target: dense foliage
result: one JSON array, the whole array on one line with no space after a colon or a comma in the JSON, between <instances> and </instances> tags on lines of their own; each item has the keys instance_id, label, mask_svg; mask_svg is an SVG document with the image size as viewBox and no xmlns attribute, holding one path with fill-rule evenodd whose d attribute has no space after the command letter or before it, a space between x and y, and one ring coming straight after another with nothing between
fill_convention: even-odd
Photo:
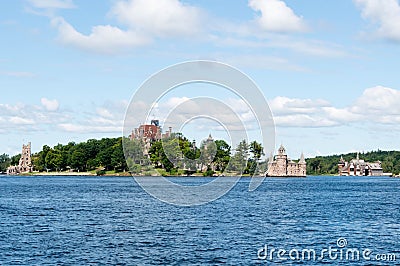
<instances>
[{"instance_id":1,"label":"dense foliage","mask_svg":"<svg viewBox=\"0 0 400 266\"><path fill-rule=\"evenodd\" d=\"M100 140L92 139L78 144L71 142L66 145L58 144L52 148L46 145L43 147L42 151L32 155L32 160L35 170L40 171L59 171L72 170L81 172L99 169L102 170L111 170L120 171L127 170L127 166L125 160L122 147L122 138L104 138Z\"/></svg>"},{"instance_id":2,"label":"dense foliage","mask_svg":"<svg viewBox=\"0 0 400 266\"><path fill-rule=\"evenodd\" d=\"M243 139L234 150L225 140L203 141L199 148L180 133L174 133L169 138L144 144L142 140L131 140L127 138L104 138L100 140L92 139L78 144L71 142L66 145L59 144L53 147L43 146L41 151L32 155L32 162L36 171L95 171L102 173L109 171L122 172L128 170L134 174L141 174L150 175L154 167L167 175L202 173L204 175L211 175L224 172L235 174L261 174L266 171L267 163L260 159L264 154L262 145L255 141L248 143ZM384 172L390 172L396 175L400 174L400 151L383 151L379 150L360 154L360 158L368 162L381 161ZM331 155L307 159L307 175L322 175L337 174L340 155ZM8 166L18 164L21 154L11 157L3 153L0 157L0 172L5 172ZM357 153L350 153L342 156L347 161L356 158ZM125 161L124 150L128 159Z\"/></svg>"},{"instance_id":3,"label":"dense foliage","mask_svg":"<svg viewBox=\"0 0 400 266\"><path fill-rule=\"evenodd\" d=\"M77 172L94 171L101 174L107 171L123 172L128 170L134 174L151 174L155 167L167 175L188 174L200 173L206 176L221 172L252 174L259 170L257 166L263 153L263 148L261 144L254 141L249 144L243 140L232 153L231 146L223 140L203 140L198 148L195 143L190 141L180 133L174 133L169 138L145 144L142 140L123 138L104 138L100 140L93 139L80 143L71 142L66 145L59 144L53 147L44 145L41 151L32 155L32 161L35 171L73 171ZM9 165L17 165L20 155L10 158L4 153L0 158L0 169L4 172ZM124 151L129 159L125 160Z\"/></svg>"},{"instance_id":4,"label":"dense foliage","mask_svg":"<svg viewBox=\"0 0 400 266\"><path fill-rule=\"evenodd\" d=\"M367 162L374 162L378 161L382 162L382 167L384 172L392 173L396 175L400 174L400 151L383 151L380 150L364 153L359 154L360 159L362 159ZM331 156L319 156L315 158L307 159L307 175L319 175L334 174L338 174L338 165L341 155L333 155ZM357 157L357 153L350 153L343 156L344 160L349 161Z\"/></svg>"},{"instance_id":5,"label":"dense foliage","mask_svg":"<svg viewBox=\"0 0 400 266\"><path fill-rule=\"evenodd\" d=\"M11 165L18 165L20 160L21 154L15 155L10 158L8 154L3 154L1 155L0 156L0 173L2 173L6 172L7 168Z\"/></svg>"},{"instance_id":6,"label":"dense foliage","mask_svg":"<svg viewBox=\"0 0 400 266\"><path fill-rule=\"evenodd\" d=\"M0 155L0 172L5 172L7 168L11 163L11 159L10 159L9 155L5 154L1 154L3 155Z\"/></svg>"}]
</instances>

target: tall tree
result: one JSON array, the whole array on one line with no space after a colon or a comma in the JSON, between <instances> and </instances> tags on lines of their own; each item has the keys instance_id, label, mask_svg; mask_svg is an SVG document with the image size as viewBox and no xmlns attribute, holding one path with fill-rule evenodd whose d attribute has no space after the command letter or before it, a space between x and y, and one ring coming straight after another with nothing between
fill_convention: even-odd
<instances>
[{"instance_id":1,"label":"tall tree","mask_svg":"<svg viewBox=\"0 0 400 266\"><path fill-rule=\"evenodd\" d=\"M264 149L261 143L259 143L256 141L252 141L249 146L250 150L250 152L252 155L248 162L246 171L251 175L257 174L257 173L259 169L259 163L261 156L265 155L264 153Z\"/></svg>"},{"instance_id":2,"label":"tall tree","mask_svg":"<svg viewBox=\"0 0 400 266\"><path fill-rule=\"evenodd\" d=\"M215 141L216 147L216 154L214 160L214 161L216 165L216 170L221 171L221 172L224 171L228 164L231 158L231 147L226 141L222 140L217 140Z\"/></svg>"},{"instance_id":3,"label":"tall tree","mask_svg":"<svg viewBox=\"0 0 400 266\"><path fill-rule=\"evenodd\" d=\"M0 155L0 172L6 172L7 168L9 167L11 163L11 159L8 154L7 154L3 153L5 154Z\"/></svg>"},{"instance_id":4,"label":"tall tree","mask_svg":"<svg viewBox=\"0 0 400 266\"><path fill-rule=\"evenodd\" d=\"M247 162L249 155L249 146L246 140L242 140L238 145L233 156L231 160L232 163L229 165L230 169L228 170L233 171L234 171L238 174L241 174L246 173L246 168Z\"/></svg>"}]
</instances>

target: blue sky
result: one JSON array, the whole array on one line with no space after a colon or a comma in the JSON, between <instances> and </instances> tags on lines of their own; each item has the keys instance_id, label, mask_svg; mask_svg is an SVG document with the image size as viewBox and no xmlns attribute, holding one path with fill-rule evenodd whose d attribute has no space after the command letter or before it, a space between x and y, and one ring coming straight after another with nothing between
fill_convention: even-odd
<instances>
[{"instance_id":1,"label":"blue sky","mask_svg":"<svg viewBox=\"0 0 400 266\"><path fill-rule=\"evenodd\" d=\"M255 0L230 1L226 0L105 0L96 2L72 0L17 0L4 2L0 11L0 30L2 34L0 61L0 153L17 154L23 142L31 141L35 153L45 144L53 146L59 143L78 142L93 138L121 136L126 106L137 88L152 74L170 65L189 60L203 59L220 61L238 68L251 77L258 85L267 99L275 118L277 145L283 143L292 157L297 158L302 151L308 156L356 151L383 150L400 150L398 135L400 118L400 81L398 73L400 66L400 4L398 0L339 0L335 1ZM211 128L190 126L183 131L199 141L210 132L217 136L224 136ZM165 97L163 106L194 96L182 89ZM199 93L231 101L239 100L229 95L204 88Z\"/></svg>"}]
</instances>

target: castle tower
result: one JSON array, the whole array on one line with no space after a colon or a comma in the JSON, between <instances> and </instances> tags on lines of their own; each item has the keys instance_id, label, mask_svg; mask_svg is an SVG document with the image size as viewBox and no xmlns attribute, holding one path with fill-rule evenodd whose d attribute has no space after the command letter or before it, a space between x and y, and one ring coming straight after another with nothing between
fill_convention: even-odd
<instances>
[{"instance_id":1,"label":"castle tower","mask_svg":"<svg viewBox=\"0 0 400 266\"><path fill-rule=\"evenodd\" d=\"M20 171L23 172L32 172L31 152L31 144L30 141L27 145L23 145L22 150L21 157L19 163Z\"/></svg>"},{"instance_id":2,"label":"castle tower","mask_svg":"<svg viewBox=\"0 0 400 266\"><path fill-rule=\"evenodd\" d=\"M279 174L277 175L282 176L287 176L287 165L288 161L287 158L286 149L281 145L278 151L278 155L276 157L277 169Z\"/></svg>"},{"instance_id":3,"label":"castle tower","mask_svg":"<svg viewBox=\"0 0 400 266\"><path fill-rule=\"evenodd\" d=\"M338 164L339 177L340 176L342 176L342 172L345 165L345 162L342 155L341 158Z\"/></svg>"},{"instance_id":4,"label":"castle tower","mask_svg":"<svg viewBox=\"0 0 400 266\"><path fill-rule=\"evenodd\" d=\"M32 172L33 168L31 158L31 145L30 141L27 145L23 145L22 148L21 159L20 157L19 164L16 166L12 166L8 167L7 172L8 175L16 175L22 173Z\"/></svg>"},{"instance_id":5,"label":"castle tower","mask_svg":"<svg viewBox=\"0 0 400 266\"><path fill-rule=\"evenodd\" d=\"M300 176L306 176L306 164L307 164L305 160L304 154L302 151L300 159L298 163L298 173L296 173Z\"/></svg>"},{"instance_id":6,"label":"castle tower","mask_svg":"<svg viewBox=\"0 0 400 266\"><path fill-rule=\"evenodd\" d=\"M285 149L282 144L278 150L278 154L275 157L275 161L272 152L268 162L268 168L265 174L266 176L275 177L306 177L306 167L307 163L302 152L299 162L297 163L289 159Z\"/></svg>"}]
</instances>

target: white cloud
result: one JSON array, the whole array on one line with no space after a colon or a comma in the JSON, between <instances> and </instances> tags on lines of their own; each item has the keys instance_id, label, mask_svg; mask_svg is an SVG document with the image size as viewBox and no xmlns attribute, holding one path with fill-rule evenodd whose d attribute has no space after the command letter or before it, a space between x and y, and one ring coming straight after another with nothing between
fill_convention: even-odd
<instances>
[{"instance_id":1,"label":"white cloud","mask_svg":"<svg viewBox=\"0 0 400 266\"><path fill-rule=\"evenodd\" d=\"M362 121L364 117L363 116L353 112L349 110L351 108L337 108L329 106L330 107L322 107L321 109L321 113L325 114L327 118L332 119L330 120L337 121L340 125L351 123L351 122Z\"/></svg>"},{"instance_id":2,"label":"white cloud","mask_svg":"<svg viewBox=\"0 0 400 266\"><path fill-rule=\"evenodd\" d=\"M321 99L314 100L310 99L300 99L284 97L277 97L269 102L270 107L274 114L278 115L287 114L294 114L292 113L301 114L306 114L317 113L322 107L326 107L331 105L326 101Z\"/></svg>"},{"instance_id":3,"label":"white cloud","mask_svg":"<svg viewBox=\"0 0 400 266\"><path fill-rule=\"evenodd\" d=\"M90 134L97 133L118 133L116 132L122 133L122 126L118 127L113 126L87 125L80 124L66 123L62 123L58 125L58 128L63 131L71 133L92 133Z\"/></svg>"},{"instance_id":4,"label":"white cloud","mask_svg":"<svg viewBox=\"0 0 400 266\"><path fill-rule=\"evenodd\" d=\"M177 0L130 0L126 1L118 1L111 10L110 15L115 16L119 22L135 30L158 36L173 36L192 35L199 30L201 22L201 12L198 8L184 4Z\"/></svg>"},{"instance_id":5,"label":"white cloud","mask_svg":"<svg viewBox=\"0 0 400 266\"><path fill-rule=\"evenodd\" d=\"M37 8L41 8L48 9L46 8L53 9L68 9L75 8L75 5L74 5L72 0L28 0L28 1L33 7Z\"/></svg>"},{"instance_id":6,"label":"white cloud","mask_svg":"<svg viewBox=\"0 0 400 266\"><path fill-rule=\"evenodd\" d=\"M15 105L5 104L0 104L0 134L6 133L8 134L23 135L33 131L45 133L49 131L60 130L65 132L86 133L110 133L121 134L123 125L124 116L127 104L127 100L119 101L107 101L101 106L90 106L88 111L84 111L83 106L78 110L60 109L58 101L41 98L41 104L35 105L29 105L20 103Z\"/></svg>"},{"instance_id":7,"label":"white cloud","mask_svg":"<svg viewBox=\"0 0 400 266\"><path fill-rule=\"evenodd\" d=\"M137 47L145 45L149 43L150 39L144 36L142 36L133 31L124 31L117 27L106 25L96 26L92 28L92 32L88 35L85 35L79 32L71 25L62 18L56 18L52 20L52 24L58 29L59 34L58 39L61 43L81 49L86 51L110 54L114 54L121 53L124 49Z\"/></svg>"},{"instance_id":8,"label":"white cloud","mask_svg":"<svg viewBox=\"0 0 400 266\"><path fill-rule=\"evenodd\" d=\"M353 113L365 116L365 118L378 124L390 124L394 125L400 123L400 108L399 104L400 100L400 91L393 89L381 86L377 86L365 90L361 97L358 98L350 109Z\"/></svg>"},{"instance_id":9,"label":"white cloud","mask_svg":"<svg viewBox=\"0 0 400 266\"><path fill-rule=\"evenodd\" d=\"M328 127L340 125L337 122L323 116L315 115L309 114L311 115L303 114L289 114L291 115L281 116L275 116L274 119L275 123L277 126L286 127L305 127L309 128L318 127Z\"/></svg>"},{"instance_id":10,"label":"white cloud","mask_svg":"<svg viewBox=\"0 0 400 266\"><path fill-rule=\"evenodd\" d=\"M80 114L75 114L68 122L64 121L56 125L58 130L73 133L85 133L90 134L107 133L122 134L124 119L126 108L128 104L126 100L120 101L109 101L105 102L102 106L94 106L94 109L90 110L86 112L85 117Z\"/></svg>"},{"instance_id":11,"label":"white cloud","mask_svg":"<svg viewBox=\"0 0 400 266\"><path fill-rule=\"evenodd\" d=\"M281 32L285 33L290 32L303 32L307 30L307 27L302 17L297 16L291 8L287 6L285 2L281 0L249 0L249 5L253 10L261 12L261 16L257 18L258 25L265 30L273 32Z\"/></svg>"},{"instance_id":12,"label":"white cloud","mask_svg":"<svg viewBox=\"0 0 400 266\"><path fill-rule=\"evenodd\" d=\"M19 103L14 105L6 104L0 104L0 115L2 118L0 121L0 132L4 131L10 134L14 134L19 135L34 131L46 130L50 127L57 124L70 119L69 115L64 112L54 110L55 106L51 101L47 103L50 110L43 105L30 105Z\"/></svg>"},{"instance_id":13,"label":"white cloud","mask_svg":"<svg viewBox=\"0 0 400 266\"><path fill-rule=\"evenodd\" d=\"M98 109L97 107L96 113L102 117L105 118L113 118L113 114L108 109L103 107L99 107Z\"/></svg>"},{"instance_id":14,"label":"white cloud","mask_svg":"<svg viewBox=\"0 0 400 266\"><path fill-rule=\"evenodd\" d=\"M363 18L370 20L374 23L378 25L377 35L384 38L391 40L400 42L400 6L398 0L353 0L361 9Z\"/></svg>"},{"instance_id":15,"label":"white cloud","mask_svg":"<svg viewBox=\"0 0 400 266\"><path fill-rule=\"evenodd\" d=\"M352 107L352 111L356 113L364 113L381 115L384 114L390 115L393 114L400 114L400 91L393 89L381 86L377 86L375 87L369 88L364 91L361 97L357 99L353 108Z\"/></svg>"},{"instance_id":16,"label":"white cloud","mask_svg":"<svg viewBox=\"0 0 400 266\"><path fill-rule=\"evenodd\" d=\"M48 111L57 111L59 107L59 103L56 99L52 100L50 100L46 98L41 98L41 103L45 108Z\"/></svg>"},{"instance_id":17,"label":"white cloud","mask_svg":"<svg viewBox=\"0 0 400 266\"><path fill-rule=\"evenodd\" d=\"M201 27L201 13L199 9L188 5L183 4L177 0L133 0L125 1L120 0L115 2L109 13L110 17L115 17L120 24L126 26L126 30L119 26L105 25L99 25L92 27L92 32L86 35L78 31L62 17L57 17L52 19L52 25L58 29L58 39L62 44L84 50L90 52L109 54L116 54L126 52L126 50L140 47L148 45L152 43L156 37L189 36L199 32Z\"/></svg>"},{"instance_id":18,"label":"white cloud","mask_svg":"<svg viewBox=\"0 0 400 266\"><path fill-rule=\"evenodd\" d=\"M282 0L249 0L249 6L254 10L260 11L261 15L257 19L258 26L254 27L254 21L234 22L210 16L203 9L183 2L179 0L119 0L113 1L107 18L116 20L116 24L98 25L93 26L90 32L86 34L82 32L69 21L61 17L56 16L54 10L49 10L51 6L61 8L74 7L72 1L65 1L55 0L51 1L37 0L32 0L31 4L37 8L42 8L46 15L50 17L53 25L58 30L58 39L61 44L88 52L108 54L120 54L135 49L153 44L160 38L165 38L173 40L172 37L194 38L220 45L255 47L263 48L276 47L316 56L335 57L348 55L337 45L319 41L294 39L287 35L267 34L279 32L301 32L307 30L307 26L303 19L295 14ZM276 62L269 64L259 62L256 67L271 68L275 65L280 69L299 71L305 71L302 67L291 64L279 58L275 58ZM245 37L256 37L262 41L250 41Z\"/></svg>"},{"instance_id":19,"label":"white cloud","mask_svg":"<svg viewBox=\"0 0 400 266\"><path fill-rule=\"evenodd\" d=\"M277 97L269 102L277 126L292 127L326 127L346 125L357 123L379 125L393 125L400 122L400 107L398 103L400 102L400 91L382 86L377 86L365 90L361 96L356 99L352 105L342 108L337 108L333 106L328 102L324 100L300 99L296 99L284 97Z\"/></svg>"},{"instance_id":20,"label":"white cloud","mask_svg":"<svg viewBox=\"0 0 400 266\"><path fill-rule=\"evenodd\" d=\"M20 125L33 125L35 123L33 119L26 118L22 117L14 116L10 118L9 121L11 124Z\"/></svg>"}]
</instances>

